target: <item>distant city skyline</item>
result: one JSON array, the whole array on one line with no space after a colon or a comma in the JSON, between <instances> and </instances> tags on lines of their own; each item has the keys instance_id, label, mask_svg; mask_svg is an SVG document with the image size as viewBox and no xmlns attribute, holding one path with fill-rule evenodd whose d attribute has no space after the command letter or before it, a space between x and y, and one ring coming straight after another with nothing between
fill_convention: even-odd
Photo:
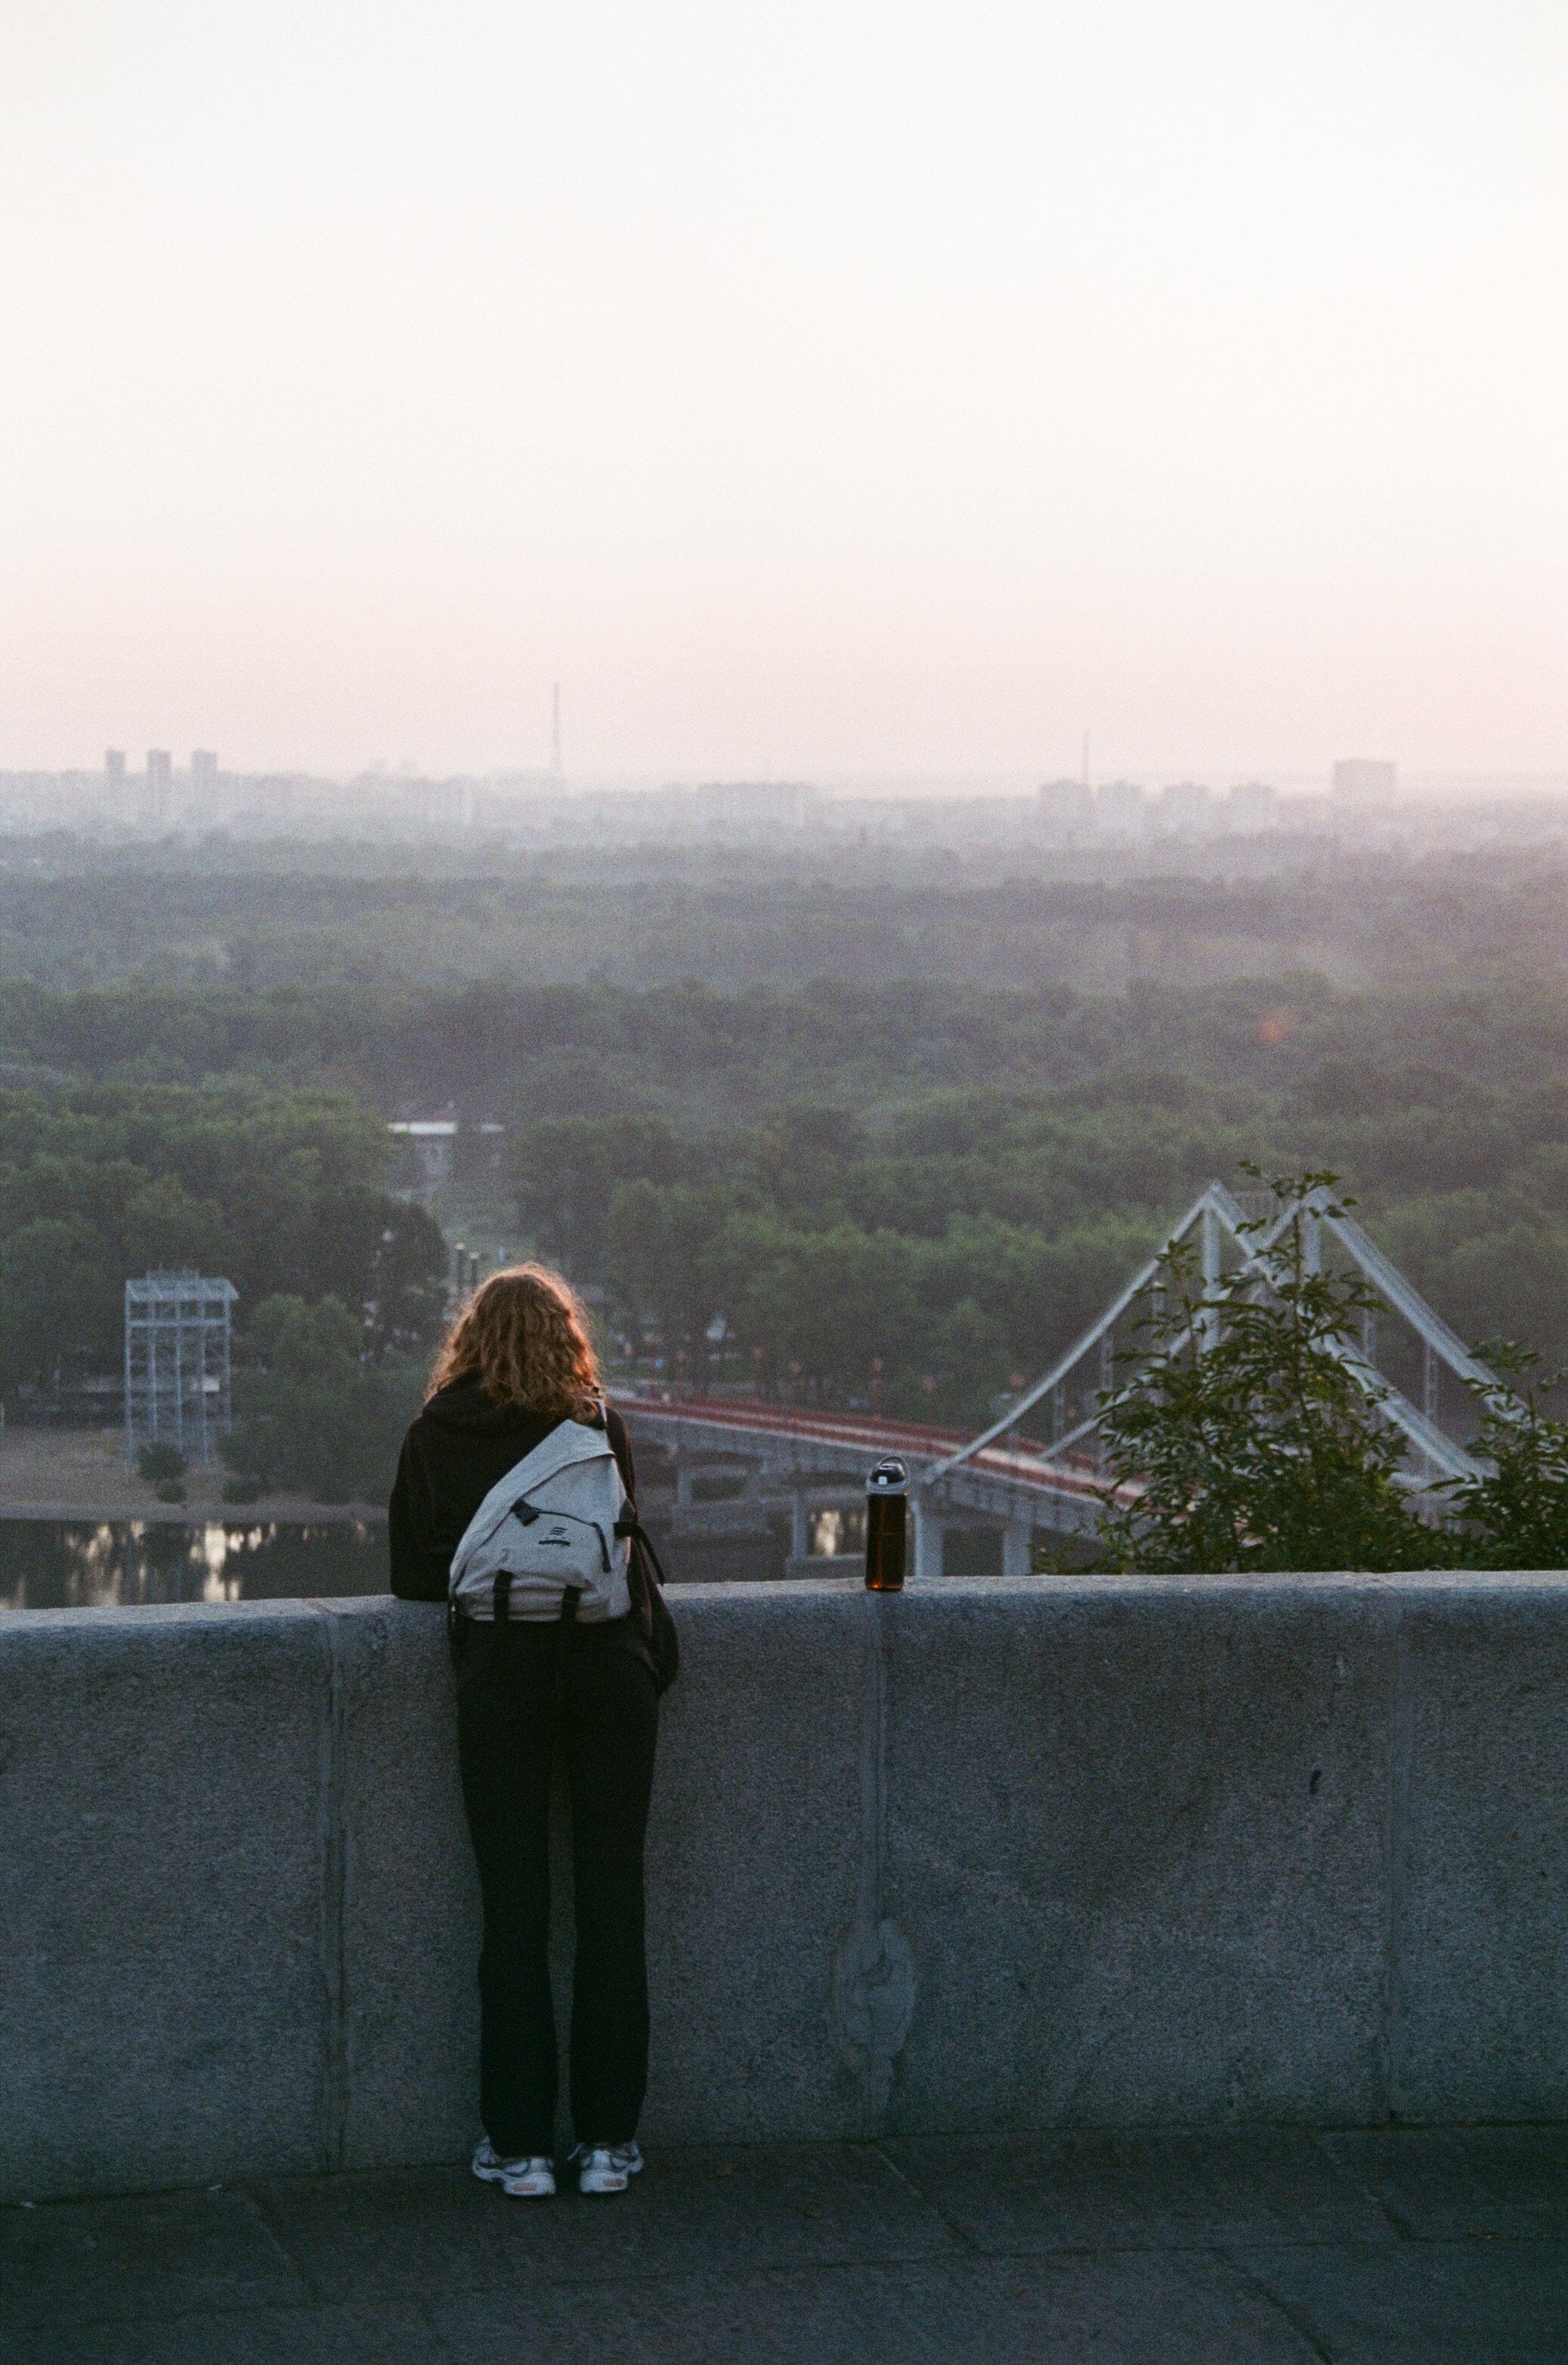
<instances>
[{"instance_id":1,"label":"distant city skyline","mask_svg":"<svg viewBox=\"0 0 1568 2365\"><path fill-rule=\"evenodd\" d=\"M542 796L651 792L675 788L801 785L830 795L915 798L1025 796L1082 777L1038 766L1002 772L902 773L728 774L684 780L647 768L574 776L535 765L502 764L485 771L424 768L409 760L395 767L379 760L334 773L275 761L251 765L230 762L210 748L136 751L111 746L97 764L25 765L10 761L0 747L0 779L33 774L89 783L100 775L107 796L152 793L166 800L176 782L201 792L238 779L329 785L345 790L358 783L474 780L534 787ZM1288 796L1326 796L1369 806L1410 801L1542 796L1568 792L1568 769L1524 773L1495 768L1465 773L1421 772L1386 757L1338 757L1323 768L1302 771L1273 764L1208 768L1178 759L1132 769L1091 768L1090 785L1096 790L1131 782L1155 794L1193 782L1221 793L1261 784ZM1375 784L1353 776L1387 775Z\"/></svg>"},{"instance_id":2,"label":"distant city skyline","mask_svg":"<svg viewBox=\"0 0 1568 2365\"><path fill-rule=\"evenodd\" d=\"M1114 836L1124 818L1165 816L1196 827L1205 815L1279 814L1316 807L1373 822L1398 810L1568 799L1568 773L1414 774L1389 758L1338 757L1325 774L1257 766L1231 773L1172 764L1130 772L1049 774L1039 768L996 774L818 774L813 778L723 776L683 780L650 771L568 777L547 768L510 766L482 773L374 766L335 775L274 764L252 768L227 763L212 748L134 752L110 746L99 766L27 767L0 762L0 789L54 787L65 811L139 828L225 826L239 813L309 820L314 798L335 812L351 812L356 793L372 801L420 790L436 795L428 811L466 829L487 795L568 810L574 800L688 798L712 825L726 815L773 803L800 818L803 799L835 803L1014 803L1062 820L1094 813Z\"/></svg>"},{"instance_id":3,"label":"distant city skyline","mask_svg":"<svg viewBox=\"0 0 1568 2365\"><path fill-rule=\"evenodd\" d=\"M134 751L111 746L101 757L102 776L111 790L154 776L162 792L175 778L203 788L234 778L329 781L342 788L360 780L432 780L464 778L535 783L543 794L650 790L672 787L801 784L833 793L900 796L1027 795L1040 787L1082 777L1036 765L1004 772L817 773L810 779L786 771L717 774L707 783L693 778L681 781L646 768L575 777L554 765L500 764L484 772L421 768L410 759L393 767L381 758L334 773L278 762L231 763L209 748L193 748L183 757L165 749L148 749L139 766ZM1467 773L1417 772L1387 757L1338 757L1321 768L1305 770L1263 763L1215 769L1176 759L1142 768L1137 785L1163 790L1194 781L1221 790L1265 783L1285 793L1363 797L1370 802L1425 798L1532 795L1568 790L1568 768L1523 774L1494 768ZM87 779L101 767L87 763L27 766L6 761L0 747L0 775L30 770ZM1127 769L1090 768L1089 782L1096 788L1119 784L1131 777ZM1356 776L1386 775L1375 781Z\"/></svg>"}]
</instances>

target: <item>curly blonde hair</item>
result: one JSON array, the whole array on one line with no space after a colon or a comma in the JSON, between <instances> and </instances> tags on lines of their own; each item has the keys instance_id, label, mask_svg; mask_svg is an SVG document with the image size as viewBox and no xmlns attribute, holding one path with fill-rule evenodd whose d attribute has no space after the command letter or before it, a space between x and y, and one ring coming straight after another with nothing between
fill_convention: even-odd
<instances>
[{"instance_id":1,"label":"curly blonde hair","mask_svg":"<svg viewBox=\"0 0 1568 2365\"><path fill-rule=\"evenodd\" d=\"M431 1371L426 1399L460 1378L476 1374L493 1402L558 1418L584 1418L595 1409L602 1390L599 1366L582 1302L563 1276L547 1267L532 1261L500 1270L487 1277L461 1306L449 1326Z\"/></svg>"}]
</instances>

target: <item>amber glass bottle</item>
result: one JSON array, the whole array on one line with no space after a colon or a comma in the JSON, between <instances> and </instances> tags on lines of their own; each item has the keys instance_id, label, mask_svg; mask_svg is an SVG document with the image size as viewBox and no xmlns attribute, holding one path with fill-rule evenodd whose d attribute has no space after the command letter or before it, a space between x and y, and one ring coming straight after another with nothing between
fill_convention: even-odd
<instances>
[{"instance_id":1,"label":"amber glass bottle","mask_svg":"<svg viewBox=\"0 0 1568 2365\"><path fill-rule=\"evenodd\" d=\"M867 1491L866 1560L865 1584L868 1590L890 1591L902 1589L905 1577L908 1471L905 1463L891 1455L879 1462L868 1474Z\"/></svg>"}]
</instances>

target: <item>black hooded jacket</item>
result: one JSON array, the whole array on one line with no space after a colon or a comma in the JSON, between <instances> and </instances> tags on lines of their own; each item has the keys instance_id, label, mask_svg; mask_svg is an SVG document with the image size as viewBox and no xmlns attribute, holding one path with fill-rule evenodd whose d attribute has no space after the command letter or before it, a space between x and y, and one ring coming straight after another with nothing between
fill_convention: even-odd
<instances>
[{"instance_id":1,"label":"black hooded jacket","mask_svg":"<svg viewBox=\"0 0 1568 2365\"><path fill-rule=\"evenodd\" d=\"M552 1418L498 1404L486 1394L476 1373L454 1381L430 1399L407 1431L389 1505L389 1553L392 1593L403 1599L446 1602L451 1564L458 1543L483 1498L516 1463L541 1443L557 1423ZM610 1409L605 1426L628 1496L634 1499L635 1474L630 1440L621 1416ZM632 1616L614 1624L626 1631L614 1637L646 1656L646 1624L634 1607Z\"/></svg>"}]
</instances>

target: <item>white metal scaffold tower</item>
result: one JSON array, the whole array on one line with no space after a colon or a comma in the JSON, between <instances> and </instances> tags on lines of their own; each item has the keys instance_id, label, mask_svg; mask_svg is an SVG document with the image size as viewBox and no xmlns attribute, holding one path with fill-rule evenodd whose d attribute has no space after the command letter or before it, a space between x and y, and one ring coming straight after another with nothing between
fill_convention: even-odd
<instances>
[{"instance_id":1,"label":"white metal scaffold tower","mask_svg":"<svg viewBox=\"0 0 1568 2365\"><path fill-rule=\"evenodd\" d=\"M185 1271L155 1271L125 1283L125 1406L127 1458L133 1461L141 1448L152 1442L169 1443L197 1463L211 1461L216 1437L230 1426L230 1310L239 1295L230 1281Z\"/></svg>"}]
</instances>

